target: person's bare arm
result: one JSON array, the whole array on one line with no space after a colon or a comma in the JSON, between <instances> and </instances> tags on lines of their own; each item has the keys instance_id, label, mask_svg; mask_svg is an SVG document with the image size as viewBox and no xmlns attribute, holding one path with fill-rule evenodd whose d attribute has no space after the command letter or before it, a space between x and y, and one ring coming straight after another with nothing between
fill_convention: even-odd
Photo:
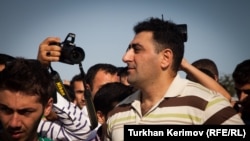
<instances>
[{"instance_id":1,"label":"person's bare arm","mask_svg":"<svg viewBox=\"0 0 250 141\"><path fill-rule=\"evenodd\" d=\"M184 57L181 63L181 67L180 69L190 75L197 80L197 82L208 88L218 92L220 93L230 101L231 101L231 96L228 92L228 91L223 88L224 87L220 85L222 84L220 84L215 80L198 69L191 64L189 63L188 62Z\"/></svg>"}]
</instances>

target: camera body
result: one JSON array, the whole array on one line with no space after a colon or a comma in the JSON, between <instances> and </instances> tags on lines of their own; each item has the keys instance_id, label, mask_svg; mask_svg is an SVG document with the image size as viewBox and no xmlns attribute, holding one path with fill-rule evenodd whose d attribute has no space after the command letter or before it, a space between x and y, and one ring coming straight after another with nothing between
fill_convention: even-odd
<instances>
[{"instance_id":1,"label":"camera body","mask_svg":"<svg viewBox=\"0 0 250 141\"><path fill-rule=\"evenodd\" d=\"M69 33L65 39L64 42L60 43L52 43L49 45L57 45L61 47L62 48L61 50L61 54L59 60L60 62L69 64L73 65L74 64L78 64L82 62L80 61L83 61L85 57L85 53L83 49L81 47L77 47L74 43L75 39L75 34L71 33Z\"/></svg>"},{"instance_id":2,"label":"camera body","mask_svg":"<svg viewBox=\"0 0 250 141\"><path fill-rule=\"evenodd\" d=\"M177 25L177 26L181 33L183 37L183 42L186 42L188 37L187 36L187 24L181 24Z\"/></svg>"}]
</instances>

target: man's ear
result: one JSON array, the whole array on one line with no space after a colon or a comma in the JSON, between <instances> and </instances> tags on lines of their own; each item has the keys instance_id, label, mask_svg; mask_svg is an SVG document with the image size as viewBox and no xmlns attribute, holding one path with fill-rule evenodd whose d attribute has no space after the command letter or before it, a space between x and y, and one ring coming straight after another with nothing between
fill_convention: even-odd
<instances>
[{"instance_id":1,"label":"man's ear","mask_svg":"<svg viewBox=\"0 0 250 141\"><path fill-rule=\"evenodd\" d=\"M162 58L161 59L161 67L164 69L168 68L172 63L173 58L173 54L172 50L169 49L165 49L161 51Z\"/></svg>"},{"instance_id":2,"label":"man's ear","mask_svg":"<svg viewBox=\"0 0 250 141\"><path fill-rule=\"evenodd\" d=\"M90 85L88 84L86 84L86 89L90 90Z\"/></svg>"},{"instance_id":3,"label":"man's ear","mask_svg":"<svg viewBox=\"0 0 250 141\"><path fill-rule=\"evenodd\" d=\"M96 111L96 115L97 115L98 122L102 124L105 123L105 115L100 111Z\"/></svg>"},{"instance_id":4,"label":"man's ear","mask_svg":"<svg viewBox=\"0 0 250 141\"><path fill-rule=\"evenodd\" d=\"M45 105L44 112L44 116L48 116L52 111L53 103L53 98L51 98L47 101L49 102Z\"/></svg>"}]
</instances>

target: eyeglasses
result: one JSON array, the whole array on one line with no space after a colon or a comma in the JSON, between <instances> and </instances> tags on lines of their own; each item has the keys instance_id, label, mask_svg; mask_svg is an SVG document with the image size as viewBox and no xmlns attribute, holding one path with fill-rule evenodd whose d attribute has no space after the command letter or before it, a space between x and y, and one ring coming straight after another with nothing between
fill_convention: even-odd
<instances>
[{"instance_id":1,"label":"eyeglasses","mask_svg":"<svg viewBox=\"0 0 250 141\"><path fill-rule=\"evenodd\" d=\"M250 89L245 90L241 90L237 88L235 88L237 94L241 94L242 92L246 94L250 95Z\"/></svg>"}]
</instances>

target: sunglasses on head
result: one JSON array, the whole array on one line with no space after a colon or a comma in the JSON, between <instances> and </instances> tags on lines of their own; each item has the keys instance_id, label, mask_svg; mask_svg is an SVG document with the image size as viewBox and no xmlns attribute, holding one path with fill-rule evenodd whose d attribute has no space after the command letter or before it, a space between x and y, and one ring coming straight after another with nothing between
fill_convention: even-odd
<instances>
[{"instance_id":1,"label":"sunglasses on head","mask_svg":"<svg viewBox=\"0 0 250 141\"><path fill-rule=\"evenodd\" d=\"M246 94L250 95L250 89L245 90L241 90L237 88L235 88L237 94L241 94L242 92Z\"/></svg>"}]
</instances>

